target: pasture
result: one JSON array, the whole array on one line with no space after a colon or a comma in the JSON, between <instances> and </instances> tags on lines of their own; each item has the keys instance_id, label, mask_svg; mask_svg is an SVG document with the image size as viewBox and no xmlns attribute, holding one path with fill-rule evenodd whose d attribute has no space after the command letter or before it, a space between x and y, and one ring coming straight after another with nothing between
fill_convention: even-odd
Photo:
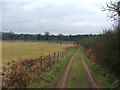
<instances>
[{"instance_id":1,"label":"pasture","mask_svg":"<svg viewBox=\"0 0 120 90\"><path fill-rule=\"evenodd\" d=\"M8 41L6 41L2 43L2 63L6 63L15 60L13 61L18 61L26 59L37 58L39 58L41 56L46 56L50 54L51 55L55 52L63 51L66 47L71 46L68 44L59 44L55 43L39 42L31 42L15 41L10 41L12 42Z\"/></svg>"}]
</instances>

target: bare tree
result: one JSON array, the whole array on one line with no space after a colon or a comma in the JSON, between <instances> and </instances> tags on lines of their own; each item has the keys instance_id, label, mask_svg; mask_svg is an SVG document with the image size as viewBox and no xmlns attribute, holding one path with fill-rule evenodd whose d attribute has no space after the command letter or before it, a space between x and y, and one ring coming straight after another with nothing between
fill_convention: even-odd
<instances>
[{"instance_id":1,"label":"bare tree","mask_svg":"<svg viewBox=\"0 0 120 90\"><path fill-rule=\"evenodd\" d=\"M108 3L106 3L106 7L103 7L103 11L108 11L108 15L110 19L116 21L114 22L118 22L118 26L120 26L120 0L114 0L116 1L111 1Z\"/></svg>"}]
</instances>

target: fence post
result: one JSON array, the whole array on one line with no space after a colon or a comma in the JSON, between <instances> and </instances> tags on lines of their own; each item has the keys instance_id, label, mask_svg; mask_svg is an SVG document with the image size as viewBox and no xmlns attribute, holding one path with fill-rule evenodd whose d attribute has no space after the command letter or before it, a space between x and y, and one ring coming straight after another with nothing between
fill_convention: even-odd
<instances>
[{"instance_id":1,"label":"fence post","mask_svg":"<svg viewBox=\"0 0 120 90\"><path fill-rule=\"evenodd\" d=\"M59 51L57 57L57 62L59 62Z\"/></svg>"},{"instance_id":2,"label":"fence post","mask_svg":"<svg viewBox=\"0 0 120 90\"><path fill-rule=\"evenodd\" d=\"M63 50L61 53L61 58L63 58Z\"/></svg>"},{"instance_id":3,"label":"fence post","mask_svg":"<svg viewBox=\"0 0 120 90\"><path fill-rule=\"evenodd\" d=\"M49 63L49 68L51 68L51 56L49 55L48 57L49 61L48 65Z\"/></svg>"},{"instance_id":4,"label":"fence post","mask_svg":"<svg viewBox=\"0 0 120 90\"><path fill-rule=\"evenodd\" d=\"M41 55L40 62L40 70L42 70L42 60L43 60Z\"/></svg>"},{"instance_id":5,"label":"fence post","mask_svg":"<svg viewBox=\"0 0 120 90\"><path fill-rule=\"evenodd\" d=\"M61 52L59 52L60 56L59 54L59 61L61 58Z\"/></svg>"},{"instance_id":6,"label":"fence post","mask_svg":"<svg viewBox=\"0 0 120 90\"><path fill-rule=\"evenodd\" d=\"M42 71L45 71L46 70L46 66L43 66L47 63L44 62L46 62L46 58L45 55L42 59Z\"/></svg>"},{"instance_id":7,"label":"fence post","mask_svg":"<svg viewBox=\"0 0 120 90\"><path fill-rule=\"evenodd\" d=\"M62 52L62 60L63 58L63 50Z\"/></svg>"},{"instance_id":8,"label":"fence post","mask_svg":"<svg viewBox=\"0 0 120 90\"><path fill-rule=\"evenodd\" d=\"M41 73L42 67L42 55L39 59L39 75Z\"/></svg>"},{"instance_id":9,"label":"fence post","mask_svg":"<svg viewBox=\"0 0 120 90\"><path fill-rule=\"evenodd\" d=\"M67 47L65 50L65 54L67 55Z\"/></svg>"},{"instance_id":10,"label":"fence post","mask_svg":"<svg viewBox=\"0 0 120 90\"><path fill-rule=\"evenodd\" d=\"M27 60L25 60L25 75L27 74ZM27 87L27 81L26 76L25 79L24 87Z\"/></svg>"},{"instance_id":11,"label":"fence post","mask_svg":"<svg viewBox=\"0 0 120 90\"><path fill-rule=\"evenodd\" d=\"M65 51L63 51L63 58L65 58Z\"/></svg>"},{"instance_id":12,"label":"fence post","mask_svg":"<svg viewBox=\"0 0 120 90\"><path fill-rule=\"evenodd\" d=\"M55 51L54 53L53 60L53 64L55 64L56 58L55 54L56 55Z\"/></svg>"}]
</instances>

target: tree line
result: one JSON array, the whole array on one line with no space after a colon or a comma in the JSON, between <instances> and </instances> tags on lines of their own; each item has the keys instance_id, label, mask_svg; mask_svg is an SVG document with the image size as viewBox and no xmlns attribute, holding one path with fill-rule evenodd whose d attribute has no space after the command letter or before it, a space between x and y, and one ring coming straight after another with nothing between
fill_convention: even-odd
<instances>
[{"instance_id":1,"label":"tree line","mask_svg":"<svg viewBox=\"0 0 120 90\"><path fill-rule=\"evenodd\" d=\"M54 41L58 43L61 43L61 45L63 41L67 41L77 43L81 42L79 41L89 36L94 36L92 37L96 36L100 36L98 35L93 35L91 34L87 35L89 34L83 35L64 35L60 33L61 34L55 35L51 35L50 32L45 32L45 34L44 35L40 34L16 34L12 32L7 32L9 33L5 32L7 33L3 32L5 33L2 32L2 40L17 40L32 41L48 41L49 42Z\"/></svg>"}]
</instances>

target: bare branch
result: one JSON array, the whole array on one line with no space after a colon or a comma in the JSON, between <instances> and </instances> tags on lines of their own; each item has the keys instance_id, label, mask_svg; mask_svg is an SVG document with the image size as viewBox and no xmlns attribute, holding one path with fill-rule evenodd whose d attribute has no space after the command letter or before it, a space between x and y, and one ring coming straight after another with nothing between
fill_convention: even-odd
<instances>
[{"instance_id":1,"label":"bare branch","mask_svg":"<svg viewBox=\"0 0 120 90\"><path fill-rule=\"evenodd\" d=\"M114 1L110 1L109 3L106 3L106 7L104 7L103 6L102 11L108 11L108 17L111 19L109 20L114 20L115 22L118 21L118 16L120 16L120 1L116 1L118 0Z\"/></svg>"}]
</instances>

